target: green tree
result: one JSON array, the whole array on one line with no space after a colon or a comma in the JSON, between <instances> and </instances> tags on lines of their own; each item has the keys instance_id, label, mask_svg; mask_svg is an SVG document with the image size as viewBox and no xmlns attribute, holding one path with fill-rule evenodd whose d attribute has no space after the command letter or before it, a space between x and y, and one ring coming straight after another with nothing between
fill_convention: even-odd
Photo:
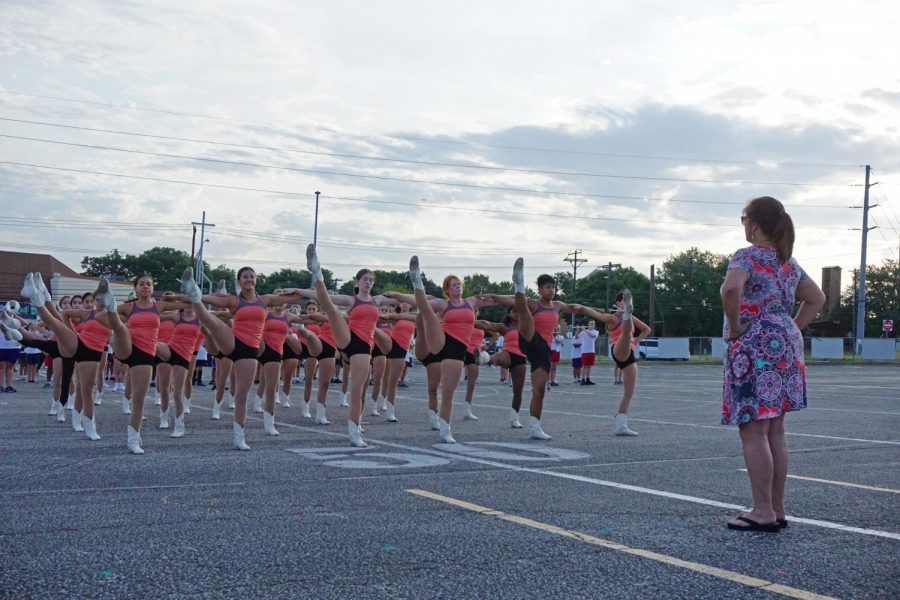
<instances>
[{"instance_id":1,"label":"green tree","mask_svg":"<svg viewBox=\"0 0 900 600\"><path fill-rule=\"evenodd\" d=\"M612 269L611 274L610 285L607 287L607 270L603 268L598 268L585 277L581 278L577 281L577 291L574 297L565 298L566 301L609 310L613 303L617 293L626 288L632 291L636 317L645 320L649 319L648 315L649 305L649 278L630 267ZM586 323L588 319L581 316L573 316L574 323L581 324ZM609 290L609 302L607 302L607 294Z\"/></svg>"},{"instance_id":2,"label":"green tree","mask_svg":"<svg viewBox=\"0 0 900 600\"><path fill-rule=\"evenodd\" d=\"M96 277L107 276L115 278L130 279L134 276L127 257L122 255L117 249L114 249L106 255L98 257L84 257L81 262L82 272L85 276Z\"/></svg>"},{"instance_id":3,"label":"green tree","mask_svg":"<svg viewBox=\"0 0 900 600\"><path fill-rule=\"evenodd\" d=\"M724 279L730 257L700 250L695 247L665 260L659 272L657 284L657 305L659 309L659 320L663 321L661 331L665 336L712 336L721 334L722 324L722 312L719 289Z\"/></svg>"},{"instance_id":4,"label":"green tree","mask_svg":"<svg viewBox=\"0 0 900 600\"><path fill-rule=\"evenodd\" d=\"M375 276L375 283L372 291L373 295L378 295L388 290L406 293L412 293L411 283L408 272L388 271L374 269L373 272ZM423 273L422 278L426 293L438 296L442 294L440 287L431 280ZM353 295L356 282L352 277L342 284L338 291L340 294L349 295Z\"/></svg>"},{"instance_id":5,"label":"green tree","mask_svg":"<svg viewBox=\"0 0 900 600\"><path fill-rule=\"evenodd\" d=\"M887 319L895 321L895 328L900 320L900 264L897 260L885 259L881 265L868 265L866 272L866 304L865 337L878 337L883 336L882 321ZM855 325L854 320L857 291L851 282L845 289L842 295L841 309L838 315L833 315L833 319L846 326L848 332L852 331ZM853 281L857 280L859 270L853 270Z\"/></svg>"}]
</instances>

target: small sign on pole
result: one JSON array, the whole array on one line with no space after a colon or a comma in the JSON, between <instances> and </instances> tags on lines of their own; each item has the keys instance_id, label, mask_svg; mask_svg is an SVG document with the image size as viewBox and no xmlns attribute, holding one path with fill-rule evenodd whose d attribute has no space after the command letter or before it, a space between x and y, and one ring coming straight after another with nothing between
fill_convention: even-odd
<instances>
[{"instance_id":1,"label":"small sign on pole","mask_svg":"<svg viewBox=\"0 0 900 600\"><path fill-rule=\"evenodd\" d=\"M883 331L887 332L891 332L893 329L893 320L886 319L884 320L883 321Z\"/></svg>"}]
</instances>

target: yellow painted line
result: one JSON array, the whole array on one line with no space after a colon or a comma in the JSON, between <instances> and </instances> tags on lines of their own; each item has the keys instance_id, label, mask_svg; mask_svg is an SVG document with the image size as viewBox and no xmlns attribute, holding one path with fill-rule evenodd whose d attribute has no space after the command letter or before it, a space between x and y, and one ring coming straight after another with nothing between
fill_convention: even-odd
<instances>
[{"instance_id":1,"label":"yellow painted line","mask_svg":"<svg viewBox=\"0 0 900 600\"><path fill-rule=\"evenodd\" d=\"M635 548L556 526L509 514L457 499L419 489L407 489L406 492L474 512L486 516L492 517L605 548L645 558L666 564L694 571L754 588L806 600L833 600L833 597L816 594L811 592L699 563L688 561L651 551Z\"/></svg>"},{"instance_id":2,"label":"yellow painted line","mask_svg":"<svg viewBox=\"0 0 900 600\"><path fill-rule=\"evenodd\" d=\"M900 490L870 486L859 484L809 477L792 475L788 474L787 477L793 479L803 480L829 484L862 489L873 491L877 491L900 494ZM739 471L746 472L746 469L739 469Z\"/></svg>"}]
</instances>

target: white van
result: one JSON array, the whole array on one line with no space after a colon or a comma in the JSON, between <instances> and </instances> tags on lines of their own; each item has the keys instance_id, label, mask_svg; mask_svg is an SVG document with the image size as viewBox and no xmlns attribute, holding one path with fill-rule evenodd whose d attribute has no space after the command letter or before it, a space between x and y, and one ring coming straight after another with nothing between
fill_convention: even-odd
<instances>
[{"instance_id":1,"label":"white van","mask_svg":"<svg viewBox=\"0 0 900 600\"><path fill-rule=\"evenodd\" d=\"M635 357L640 360L653 359L659 359L659 342L658 338L647 338L640 341L635 350Z\"/></svg>"}]
</instances>

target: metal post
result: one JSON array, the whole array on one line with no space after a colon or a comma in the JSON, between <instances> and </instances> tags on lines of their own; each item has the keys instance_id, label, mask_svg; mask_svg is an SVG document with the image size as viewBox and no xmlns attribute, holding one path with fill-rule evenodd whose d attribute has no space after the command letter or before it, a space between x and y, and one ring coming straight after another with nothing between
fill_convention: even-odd
<instances>
[{"instance_id":1,"label":"metal post","mask_svg":"<svg viewBox=\"0 0 900 600\"><path fill-rule=\"evenodd\" d=\"M655 326L654 323L655 295L655 265L651 265L650 270L650 283L649 306L649 318L647 323L650 328L650 336L654 335Z\"/></svg>"},{"instance_id":2,"label":"metal post","mask_svg":"<svg viewBox=\"0 0 900 600\"><path fill-rule=\"evenodd\" d=\"M606 266L607 272L607 283L606 304L605 309L608 310L611 305L611 274L613 268L619 268L623 265L619 264L614 264L609 261Z\"/></svg>"},{"instance_id":3,"label":"metal post","mask_svg":"<svg viewBox=\"0 0 900 600\"><path fill-rule=\"evenodd\" d=\"M315 194L316 198L315 210L314 231L314 239L313 244L315 248L317 244L317 230L318 222L319 202L320 192L316 190Z\"/></svg>"},{"instance_id":4,"label":"metal post","mask_svg":"<svg viewBox=\"0 0 900 600\"><path fill-rule=\"evenodd\" d=\"M195 280L198 286L202 285L203 277L203 251L205 239L205 231L206 227L215 227L215 224L207 223L205 219L206 212L203 210L201 222L192 222L196 233L196 226L200 224L201 230L201 240L199 249L194 262Z\"/></svg>"},{"instance_id":5,"label":"metal post","mask_svg":"<svg viewBox=\"0 0 900 600\"><path fill-rule=\"evenodd\" d=\"M587 262L588 259L578 258L579 253L583 252L577 248L573 253L569 253L567 257L563 260L571 263L573 268L573 279L572 298L567 301L573 302L577 301L576 295L577 293L577 270L579 265ZM577 321L577 316L573 315L572 320L572 324L575 325Z\"/></svg>"},{"instance_id":6,"label":"metal post","mask_svg":"<svg viewBox=\"0 0 900 600\"><path fill-rule=\"evenodd\" d=\"M859 275L857 308L855 328L855 334L857 351L861 353L861 346L862 340L865 336L865 321L866 309L865 305L866 283L866 264L868 221L869 199L869 185L871 166L866 164L865 171L865 180L862 231L861 254L861 259Z\"/></svg>"}]
</instances>

